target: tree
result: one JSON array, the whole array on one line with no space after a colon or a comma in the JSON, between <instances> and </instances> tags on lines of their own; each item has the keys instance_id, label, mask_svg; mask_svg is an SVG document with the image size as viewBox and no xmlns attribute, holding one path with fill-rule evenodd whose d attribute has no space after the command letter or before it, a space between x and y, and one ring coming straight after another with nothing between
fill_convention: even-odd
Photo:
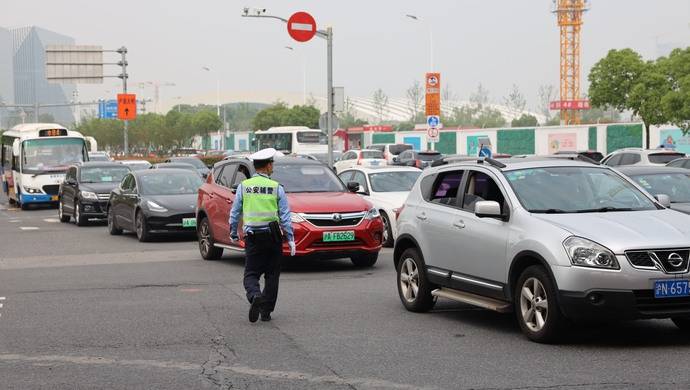
<instances>
[{"instance_id":1,"label":"tree","mask_svg":"<svg viewBox=\"0 0 690 390\"><path fill-rule=\"evenodd\" d=\"M538 125L538 121L536 117L532 115L523 113L519 118L516 118L511 121L511 127L531 127L536 126Z\"/></svg>"},{"instance_id":2,"label":"tree","mask_svg":"<svg viewBox=\"0 0 690 390\"><path fill-rule=\"evenodd\" d=\"M592 68L588 77L590 82L589 93L591 104L595 106L612 106L619 111L630 110L643 121L645 128L645 144L648 149L650 145L650 126L669 122L668 110L663 107L662 100L671 90L672 84L668 76L664 74L664 65L661 59L660 63L650 62L644 62L639 54L630 49L608 51L607 56L598 61Z\"/></svg>"},{"instance_id":3,"label":"tree","mask_svg":"<svg viewBox=\"0 0 690 390\"><path fill-rule=\"evenodd\" d=\"M378 123L382 122L388 110L389 99L387 95L379 87L379 89L375 91L372 97L373 101L373 106L378 118Z\"/></svg>"},{"instance_id":4,"label":"tree","mask_svg":"<svg viewBox=\"0 0 690 390\"><path fill-rule=\"evenodd\" d=\"M448 102L455 101L457 100L457 96L452 90L449 83L446 83L443 88L442 91L442 97L443 101Z\"/></svg>"},{"instance_id":5,"label":"tree","mask_svg":"<svg viewBox=\"0 0 690 390\"><path fill-rule=\"evenodd\" d=\"M552 85L542 85L538 87L539 109L540 113L545 116L547 123L551 117L550 102L554 100L557 96L556 92L556 88Z\"/></svg>"},{"instance_id":6,"label":"tree","mask_svg":"<svg viewBox=\"0 0 690 390\"><path fill-rule=\"evenodd\" d=\"M591 69L588 78L590 84L588 92L590 99L591 105L596 107L611 106L615 108L619 111L630 109L629 99L631 91L645 69L646 65L639 54L630 49L616 50L609 50L607 55L596 63Z\"/></svg>"},{"instance_id":7,"label":"tree","mask_svg":"<svg viewBox=\"0 0 690 390\"><path fill-rule=\"evenodd\" d=\"M486 128L501 127L506 124L506 120L502 115L500 111L490 108L486 107L481 110L478 115L474 121L475 126L482 128Z\"/></svg>"},{"instance_id":8,"label":"tree","mask_svg":"<svg viewBox=\"0 0 690 390\"><path fill-rule=\"evenodd\" d=\"M614 123L620 121L620 113L613 108L609 107L592 107L591 109L582 111L581 123L585 124L608 123Z\"/></svg>"},{"instance_id":9,"label":"tree","mask_svg":"<svg viewBox=\"0 0 690 390\"><path fill-rule=\"evenodd\" d=\"M407 102L407 106L410 113L411 120L413 123L416 122L418 114L420 110L424 96L424 92L419 81L415 80L412 85L408 88L406 92Z\"/></svg>"},{"instance_id":10,"label":"tree","mask_svg":"<svg viewBox=\"0 0 690 390\"><path fill-rule=\"evenodd\" d=\"M658 61L662 71L668 78L670 85L670 89L662 99L662 106L669 121L683 130L683 134L687 134L690 130L690 47L683 49L676 49L671 52L669 56Z\"/></svg>"},{"instance_id":11,"label":"tree","mask_svg":"<svg viewBox=\"0 0 690 390\"><path fill-rule=\"evenodd\" d=\"M252 126L254 130L265 130L271 127L280 126L282 122L282 117L284 113L288 108L284 103L278 102L272 106L265 109L259 112L254 118L252 122Z\"/></svg>"},{"instance_id":12,"label":"tree","mask_svg":"<svg viewBox=\"0 0 690 390\"><path fill-rule=\"evenodd\" d=\"M489 92L483 87L481 83L479 83L476 91L470 94L470 101L476 106L480 108L487 104L489 100Z\"/></svg>"},{"instance_id":13,"label":"tree","mask_svg":"<svg viewBox=\"0 0 690 390\"><path fill-rule=\"evenodd\" d=\"M515 84L513 84L511 90L508 95L504 99L504 104L508 107L517 112L524 112L527 103L524 95L520 92L519 87Z\"/></svg>"},{"instance_id":14,"label":"tree","mask_svg":"<svg viewBox=\"0 0 690 390\"><path fill-rule=\"evenodd\" d=\"M355 111L351 100L347 97L344 103L344 110L341 115L340 122L340 128L346 129L352 127L357 127L362 126L368 122L363 120L356 117Z\"/></svg>"}]
</instances>

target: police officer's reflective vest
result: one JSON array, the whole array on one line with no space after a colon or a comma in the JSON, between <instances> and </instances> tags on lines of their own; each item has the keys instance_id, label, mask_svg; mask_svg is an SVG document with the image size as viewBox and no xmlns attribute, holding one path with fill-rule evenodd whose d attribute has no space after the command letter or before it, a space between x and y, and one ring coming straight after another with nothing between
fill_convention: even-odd
<instances>
[{"instance_id":1,"label":"police officer's reflective vest","mask_svg":"<svg viewBox=\"0 0 690 390\"><path fill-rule=\"evenodd\" d=\"M243 223L247 226L266 226L271 222L279 220L278 215L278 191L279 183L261 175L257 175L242 182L243 200Z\"/></svg>"}]
</instances>

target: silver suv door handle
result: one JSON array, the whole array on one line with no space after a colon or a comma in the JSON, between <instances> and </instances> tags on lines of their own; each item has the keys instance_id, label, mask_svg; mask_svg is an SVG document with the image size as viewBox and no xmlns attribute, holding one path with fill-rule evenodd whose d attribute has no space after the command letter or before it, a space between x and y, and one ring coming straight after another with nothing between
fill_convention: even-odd
<instances>
[{"instance_id":1,"label":"silver suv door handle","mask_svg":"<svg viewBox=\"0 0 690 390\"><path fill-rule=\"evenodd\" d=\"M420 213L422 214L417 214L417 219L422 220L426 220L427 218L426 214L424 213Z\"/></svg>"},{"instance_id":2,"label":"silver suv door handle","mask_svg":"<svg viewBox=\"0 0 690 390\"><path fill-rule=\"evenodd\" d=\"M453 226L459 229L461 229L465 228L465 224L464 221L457 221L453 223Z\"/></svg>"}]
</instances>

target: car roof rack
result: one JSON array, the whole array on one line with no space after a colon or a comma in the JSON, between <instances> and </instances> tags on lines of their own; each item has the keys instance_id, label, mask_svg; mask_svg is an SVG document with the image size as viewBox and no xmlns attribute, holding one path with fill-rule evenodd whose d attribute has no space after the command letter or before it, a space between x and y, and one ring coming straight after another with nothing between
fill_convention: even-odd
<instances>
[{"instance_id":1,"label":"car roof rack","mask_svg":"<svg viewBox=\"0 0 690 390\"><path fill-rule=\"evenodd\" d=\"M492 158L488 157L486 157L480 158L482 157L478 158L477 163L482 164L486 162L495 167L501 169L507 167L507 165Z\"/></svg>"}]
</instances>

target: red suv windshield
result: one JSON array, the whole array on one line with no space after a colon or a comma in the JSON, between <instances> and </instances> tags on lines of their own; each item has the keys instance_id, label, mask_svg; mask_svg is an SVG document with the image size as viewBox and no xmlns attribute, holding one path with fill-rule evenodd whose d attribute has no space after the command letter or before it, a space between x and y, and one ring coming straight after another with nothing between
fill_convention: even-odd
<instances>
[{"instance_id":1,"label":"red suv windshield","mask_svg":"<svg viewBox=\"0 0 690 390\"><path fill-rule=\"evenodd\" d=\"M275 164L272 176L271 177L283 185L287 193L322 192L345 192L346 190L342 183L334 173L325 166L321 165L303 164Z\"/></svg>"}]
</instances>

